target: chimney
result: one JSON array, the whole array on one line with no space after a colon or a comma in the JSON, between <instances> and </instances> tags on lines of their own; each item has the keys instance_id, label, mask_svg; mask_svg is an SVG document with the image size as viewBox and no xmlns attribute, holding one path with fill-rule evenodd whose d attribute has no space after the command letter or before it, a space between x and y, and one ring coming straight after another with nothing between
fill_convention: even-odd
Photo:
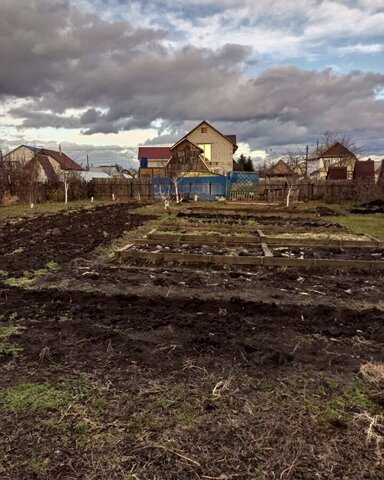
<instances>
[{"instance_id":1,"label":"chimney","mask_svg":"<svg viewBox=\"0 0 384 480\"><path fill-rule=\"evenodd\" d=\"M59 144L59 149L60 157L62 155L61 144Z\"/></svg>"}]
</instances>

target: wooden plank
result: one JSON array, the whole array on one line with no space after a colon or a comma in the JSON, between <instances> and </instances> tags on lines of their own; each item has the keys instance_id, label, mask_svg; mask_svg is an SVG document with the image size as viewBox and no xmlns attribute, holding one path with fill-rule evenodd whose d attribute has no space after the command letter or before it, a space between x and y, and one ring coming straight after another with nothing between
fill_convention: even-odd
<instances>
[{"instance_id":1,"label":"wooden plank","mask_svg":"<svg viewBox=\"0 0 384 480\"><path fill-rule=\"evenodd\" d=\"M131 244L128 244L117 250L117 252L123 252L128 250L135 245L133 243L129 243Z\"/></svg>"},{"instance_id":2,"label":"wooden plank","mask_svg":"<svg viewBox=\"0 0 384 480\"><path fill-rule=\"evenodd\" d=\"M361 269L359 270L384 270L384 261L348 260L326 259L315 259L309 258L305 259L273 257L267 256L263 257L257 256L239 256L192 254L167 253L161 252L148 252L128 250L119 252L121 261L129 258L155 261L160 261L184 263L210 263L220 265L253 265L276 266L303 268L323 267L332 268Z\"/></svg>"},{"instance_id":3,"label":"wooden plank","mask_svg":"<svg viewBox=\"0 0 384 480\"><path fill-rule=\"evenodd\" d=\"M144 234L144 238L151 238L154 233L159 229L155 228L151 230L145 235Z\"/></svg>"},{"instance_id":4,"label":"wooden plank","mask_svg":"<svg viewBox=\"0 0 384 480\"><path fill-rule=\"evenodd\" d=\"M374 242L380 244L384 243L384 242L383 242L379 239L377 239L377 238L365 233L364 235L368 237Z\"/></svg>"},{"instance_id":5,"label":"wooden plank","mask_svg":"<svg viewBox=\"0 0 384 480\"><path fill-rule=\"evenodd\" d=\"M272 251L271 251L266 243L261 243L261 246L265 257L273 257L273 255Z\"/></svg>"}]
</instances>

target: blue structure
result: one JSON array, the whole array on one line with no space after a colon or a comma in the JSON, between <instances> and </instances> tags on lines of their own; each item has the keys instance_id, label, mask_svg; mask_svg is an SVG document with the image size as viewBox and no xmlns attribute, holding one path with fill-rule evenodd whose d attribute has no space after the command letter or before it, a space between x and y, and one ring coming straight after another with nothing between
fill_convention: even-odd
<instances>
[{"instance_id":1,"label":"blue structure","mask_svg":"<svg viewBox=\"0 0 384 480\"><path fill-rule=\"evenodd\" d=\"M257 173L253 172L232 172L225 176L184 177L178 180L178 190L180 196L184 197L193 198L196 194L200 200L214 200L218 197L224 197L228 199L242 199L251 200L255 198L257 194L259 178ZM161 198L162 196L171 197L176 197L175 184L168 178L153 177L152 180L152 193L154 197Z\"/></svg>"},{"instance_id":2,"label":"blue structure","mask_svg":"<svg viewBox=\"0 0 384 480\"><path fill-rule=\"evenodd\" d=\"M207 177L183 177L178 182L178 187L179 195L182 196L192 198L196 195L198 196L199 200L215 200L215 197L220 196L225 197L227 185L227 178L222 176L209 176ZM155 197L160 197L163 195L172 197L176 195L175 188L175 184L168 178L160 178L154 177L152 180L152 192Z\"/></svg>"}]
</instances>

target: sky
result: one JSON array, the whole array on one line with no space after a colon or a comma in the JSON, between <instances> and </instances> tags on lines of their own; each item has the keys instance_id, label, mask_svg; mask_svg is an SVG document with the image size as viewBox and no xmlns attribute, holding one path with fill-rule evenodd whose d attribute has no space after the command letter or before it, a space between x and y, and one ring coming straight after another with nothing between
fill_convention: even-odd
<instances>
[{"instance_id":1,"label":"sky","mask_svg":"<svg viewBox=\"0 0 384 480\"><path fill-rule=\"evenodd\" d=\"M302 149L306 144L312 149L326 131L349 135L363 146L363 154L384 158L384 0L141 0L0 0L0 147L4 153L21 144L61 148L73 158L84 165L87 153L92 164L119 164L136 166L138 145L170 145L203 120L207 120L224 134L237 134L239 148L237 154L251 155L254 160Z\"/></svg>"}]
</instances>

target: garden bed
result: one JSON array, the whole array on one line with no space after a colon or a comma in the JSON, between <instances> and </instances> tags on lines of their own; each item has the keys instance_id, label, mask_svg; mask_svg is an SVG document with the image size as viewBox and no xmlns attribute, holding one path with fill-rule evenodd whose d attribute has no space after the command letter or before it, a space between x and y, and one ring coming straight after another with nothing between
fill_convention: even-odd
<instances>
[{"instance_id":1,"label":"garden bed","mask_svg":"<svg viewBox=\"0 0 384 480\"><path fill-rule=\"evenodd\" d=\"M313 247L309 246L301 247L294 247L296 248L281 246L282 247L272 246L272 252L275 257L305 259L309 258L314 259L327 259L350 260L384 261L384 248L376 247L368 248L350 247L352 248L338 247Z\"/></svg>"}]
</instances>

